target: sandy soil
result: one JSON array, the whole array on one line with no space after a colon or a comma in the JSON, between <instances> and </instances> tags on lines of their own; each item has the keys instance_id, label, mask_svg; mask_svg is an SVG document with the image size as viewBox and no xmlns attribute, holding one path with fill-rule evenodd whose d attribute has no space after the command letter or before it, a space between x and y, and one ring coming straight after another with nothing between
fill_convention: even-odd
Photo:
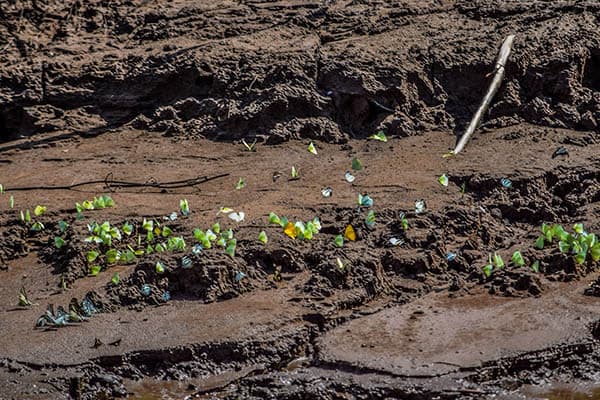
<instances>
[{"instance_id":1,"label":"sandy soil","mask_svg":"<svg viewBox=\"0 0 600 400\"><path fill-rule=\"evenodd\" d=\"M599 231L600 155L597 121L600 116L600 40L597 3L581 1L230 1L113 1L65 2L10 0L0 11L0 182L6 191L0 197L0 398L111 398L367 398L570 398L576 395L598 396L600 360L599 276L591 248L582 263L559 250L558 239L535 248L543 224L561 224L570 233L579 222L588 234ZM467 124L489 82L498 46L509 32L517 35L502 87L467 149L457 157L443 158ZM98 310L87 321L56 328L34 326L49 304L65 307L88 296ZM230 227L237 242L233 257L217 244L194 255L195 228L207 229L217 222L224 233ZM321 229L311 240L292 239L268 219L271 212L296 222L319 218ZM103 246L84 242L94 221L120 228L130 222L134 232ZM149 239L141 224L145 218L185 239L186 249L156 252L156 244L168 242L167 235ZM109 194L115 206L76 214L75 203ZM107 263L108 249L127 250L141 252L130 262ZM497 252L507 265L486 275L483 268ZM44 214L22 222L19 212L46 205ZM350 224L356 232L356 240L334 245ZM224 206L246 214L239 223L219 211ZM18 306L19 288L24 287L32 305ZM371 196L374 205L358 207L358 194ZM188 199L191 213L180 214L180 199ZM382 129L387 143L367 138ZM515 250L523 254L523 266L510 259ZM98 261L85 260L90 250L100 251ZM246 149L240 139L256 143L254 152ZM416 212L416 200L426 202L426 211ZM94 264L103 268L95 277L88 274ZM269 237L266 245L257 240L261 230ZM442 173L450 179L446 187L437 182ZM351 169L354 158L361 160L362 170ZM299 171L299 179L290 179L292 165ZM40 232L31 229L35 221L45 225ZM348 170L356 177L351 184L344 177ZM313 141L318 154L306 150ZM70 224L62 232L58 220ZM366 221L372 209L375 223ZM58 249L54 238L66 241Z\"/></svg>"}]
</instances>

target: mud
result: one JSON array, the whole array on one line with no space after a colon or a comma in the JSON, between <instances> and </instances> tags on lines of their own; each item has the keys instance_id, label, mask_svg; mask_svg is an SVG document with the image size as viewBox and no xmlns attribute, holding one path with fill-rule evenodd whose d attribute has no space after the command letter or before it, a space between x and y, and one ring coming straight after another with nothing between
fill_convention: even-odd
<instances>
[{"instance_id":1,"label":"mud","mask_svg":"<svg viewBox=\"0 0 600 400\"><path fill-rule=\"evenodd\" d=\"M597 29L599 5L584 1L305 1L177 2L119 1L64 2L40 0L6 2L0 9L0 177L5 193L0 195L0 366L1 398L254 398L396 398L427 399L532 398L568 384L596 397L600 373L597 261L578 262L555 241L534 247L543 223L560 224L571 233L578 222L590 233L599 231L600 36ZM485 91L499 44L510 33L517 34L505 80L483 122L461 157L442 158L462 132ZM64 305L89 293L100 311L87 321L49 329L33 329L48 304ZM234 256L219 246L193 253L194 229L212 227L216 221L237 240ZM312 240L290 239L280 226L267 222L270 211L294 221L318 217L322 227ZM95 221L121 228L130 222L135 230L108 245L85 242ZM108 193L116 206L77 214L74 204ZM109 263L108 249L145 251L127 262ZM168 242L165 226L186 241L185 249L156 251ZM219 175L219 179L164 189L158 184ZM355 156L365 165L352 184L343 179ZM22 222L19 211L47 205L47 213ZM351 224L357 237L337 248L335 238ZM245 212L245 219L237 223L219 211L223 206ZM483 268L496 252L505 264L486 275ZM142 225L144 218L155 222L157 239L148 239ZM19 288L25 287L32 306L17 306ZM359 192L374 199L373 207L358 207ZM384 143L366 139L381 129L390 140ZM141 184L135 187L104 185L106 179ZM191 214L179 213L179 200L189 200ZM241 139L256 143L255 151L246 151ZM98 261L87 261L89 251L99 250ZM95 182L70 189L50 190L83 182ZM366 223L368 209L374 210L375 224ZM308 141L314 141L318 155L307 152ZM450 179L447 188L437 182L443 173ZM414 207L420 198L427 204L424 213ZM289 179L292 165L299 171L300 179ZM331 198L320 195L325 186L333 189ZM257 240L261 230L268 235L268 244ZM39 232L30 229L34 221L45 225ZM101 267L95 277L89 273L94 263ZM523 266L511 259L520 250ZM247 186L235 189L240 177Z\"/></svg>"},{"instance_id":2,"label":"mud","mask_svg":"<svg viewBox=\"0 0 600 400\"><path fill-rule=\"evenodd\" d=\"M519 35L507 71L508 79L491 110L488 128L525 123L596 131L600 108L598 65L599 44L594 19L599 6L592 2L523 3L443 0L422 2L402 1L372 4L344 2L308 3L224 2L210 5L133 3L120 1L64 4L55 2L10 3L3 12L3 104L2 125L9 138L68 128L89 135L131 122L135 128L175 135L189 135L226 140L258 135L275 142L302 137L338 142L365 136L380 128L395 136L407 136L434 129L458 130L466 123L483 92L496 46L508 32Z\"/></svg>"}]
</instances>

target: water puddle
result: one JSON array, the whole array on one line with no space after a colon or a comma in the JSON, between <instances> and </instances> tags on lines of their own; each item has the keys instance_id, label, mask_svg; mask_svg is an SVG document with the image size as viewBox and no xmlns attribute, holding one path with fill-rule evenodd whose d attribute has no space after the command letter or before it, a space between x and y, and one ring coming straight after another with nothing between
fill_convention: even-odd
<instances>
[{"instance_id":1,"label":"water puddle","mask_svg":"<svg viewBox=\"0 0 600 400\"><path fill-rule=\"evenodd\" d=\"M129 398L136 400L166 400L183 399L193 394L196 388L188 382L167 381L148 379L144 379L140 381L128 381L124 382L130 393L134 393Z\"/></svg>"},{"instance_id":2,"label":"water puddle","mask_svg":"<svg viewBox=\"0 0 600 400\"><path fill-rule=\"evenodd\" d=\"M129 380L123 380L128 391L133 394L128 398L135 400L176 400L196 398L207 398L203 395L215 389L222 388L256 371L260 371L264 370L264 366L260 364L243 368L237 371L228 371L217 375L213 375L202 378L192 379L182 382L151 379L143 379L139 381ZM214 399L214 394L209 396Z\"/></svg>"},{"instance_id":3,"label":"water puddle","mask_svg":"<svg viewBox=\"0 0 600 400\"><path fill-rule=\"evenodd\" d=\"M523 387L522 392L526 397L527 399L536 400L600 400L600 386L596 385L584 386L554 385L556 386L527 386Z\"/></svg>"}]
</instances>

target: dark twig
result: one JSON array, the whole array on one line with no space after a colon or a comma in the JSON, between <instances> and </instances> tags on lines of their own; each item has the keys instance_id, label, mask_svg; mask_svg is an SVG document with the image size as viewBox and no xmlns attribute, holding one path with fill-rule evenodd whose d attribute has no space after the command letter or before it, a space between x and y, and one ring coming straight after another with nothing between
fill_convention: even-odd
<instances>
[{"instance_id":1,"label":"dark twig","mask_svg":"<svg viewBox=\"0 0 600 400\"><path fill-rule=\"evenodd\" d=\"M380 103L373 99L368 100L376 107L382 110L390 113L394 113L395 111L392 109Z\"/></svg>"},{"instance_id":2,"label":"dark twig","mask_svg":"<svg viewBox=\"0 0 600 400\"><path fill-rule=\"evenodd\" d=\"M7 191L19 191L42 190L71 190L83 186L99 184L104 184L105 188L110 191L120 188L124 188L147 187L161 189L173 189L193 186L210 181L231 175L227 173L211 176L201 176L178 181L160 182L152 177L143 183L137 182L114 180L111 172L102 180L95 180L82 182L69 185L53 186L40 186L18 187L13 188L11 187L6 188Z\"/></svg>"}]
</instances>

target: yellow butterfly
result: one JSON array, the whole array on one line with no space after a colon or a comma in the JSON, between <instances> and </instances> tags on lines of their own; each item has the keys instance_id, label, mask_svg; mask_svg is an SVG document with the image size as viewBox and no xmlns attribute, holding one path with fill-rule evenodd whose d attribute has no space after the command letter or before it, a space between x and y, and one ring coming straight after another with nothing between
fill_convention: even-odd
<instances>
[{"instance_id":1,"label":"yellow butterfly","mask_svg":"<svg viewBox=\"0 0 600 400\"><path fill-rule=\"evenodd\" d=\"M345 229L344 234L344 238L351 241L355 241L356 239L356 233L353 227L349 223Z\"/></svg>"},{"instance_id":2,"label":"yellow butterfly","mask_svg":"<svg viewBox=\"0 0 600 400\"><path fill-rule=\"evenodd\" d=\"M289 221L284 228L284 233L290 237L290 238L295 239L297 235L297 233L295 225L293 222Z\"/></svg>"}]
</instances>

